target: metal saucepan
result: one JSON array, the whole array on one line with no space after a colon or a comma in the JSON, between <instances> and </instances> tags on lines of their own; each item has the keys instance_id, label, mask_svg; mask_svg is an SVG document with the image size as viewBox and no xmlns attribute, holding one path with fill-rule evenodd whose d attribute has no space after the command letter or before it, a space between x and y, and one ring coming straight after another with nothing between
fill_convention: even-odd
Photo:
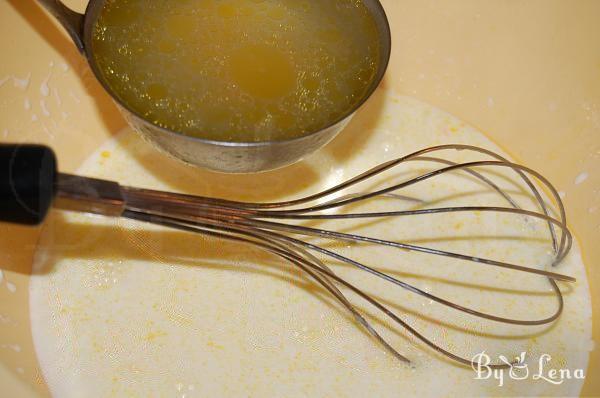
<instances>
[{"instance_id":1,"label":"metal saucepan","mask_svg":"<svg viewBox=\"0 0 600 398\"><path fill-rule=\"evenodd\" d=\"M38 0L65 28L80 51L86 58L97 79L116 102L130 125L149 141L162 150L187 163L217 171L231 173L246 173L266 171L293 164L327 144L346 126L354 114L373 93L383 78L389 61L391 49L391 36L387 17L379 0L362 0L373 16L379 31L380 56L376 78L356 106L340 118L331 121L327 127L298 138L278 141L246 142L234 142L218 141L192 137L156 125L139 114L122 101L118 97L104 80L95 59L92 55L92 42L93 28L107 0L90 0L84 14L80 14L68 8L59 0Z\"/></svg>"}]
</instances>

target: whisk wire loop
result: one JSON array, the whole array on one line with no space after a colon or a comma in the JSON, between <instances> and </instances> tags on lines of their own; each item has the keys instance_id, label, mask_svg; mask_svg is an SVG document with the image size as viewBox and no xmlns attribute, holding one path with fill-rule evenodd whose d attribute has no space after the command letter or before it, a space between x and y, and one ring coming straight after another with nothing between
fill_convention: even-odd
<instances>
[{"instance_id":1,"label":"whisk wire loop","mask_svg":"<svg viewBox=\"0 0 600 398\"><path fill-rule=\"evenodd\" d=\"M316 254L356 268L396 286L454 310L494 322L527 326L548 324L557 320L564 309L564 300L557 281L574 282L576 278L540 268L541 264L523 265L445 250L351 233L287 223L283 221L306 221L380 219L425 216L437 214L479 212L506 214L542 221L547 224L554 255L552 266L558 265L569 253L574 239L567 226L565 208L557 191L543 175L527 167L514 163L487 149L461 144L449 144L424 149L403 157L388 161L324 191L294 200L266 203L251 203L126 187L122 188L127 206L123 216L131 219L251 245L267 251L291 263L321 286L346 309L367 332L389 352L403 362L411 362L388 342L367 319L361 311L340 289L347 290L382 313L395 324L437 353L457 363L474 366L478 364L444 348L425 336L376 298L338 275L319 258ZM554 313L540 319L519 319L500 316L467 307L428 292L377 269L309 240L301 240L300 236L325 240L374 245L471 262L486 266L497 267L547 278L558 303ZM427 205L423 200L400 194L401 190L445 174L461 172L485 185L505 201L508 206L461 206L367 212L344 212L345 207L377 199L387 199ZM375 191L344 194L340 193L406 162L422 162L442 166ZM527 188L534 200L536 210L522 208L511 195L482 170L491 168L513 171ZM472 161L458 162L433 154L450 150L470 152L492 158ZM541 184L554 205L547 203L534 180ZM499 363L490 366L494 368L508 368L511 364ZM326 200L335 194L339 197Z\"/></svg>"}]
</instances>

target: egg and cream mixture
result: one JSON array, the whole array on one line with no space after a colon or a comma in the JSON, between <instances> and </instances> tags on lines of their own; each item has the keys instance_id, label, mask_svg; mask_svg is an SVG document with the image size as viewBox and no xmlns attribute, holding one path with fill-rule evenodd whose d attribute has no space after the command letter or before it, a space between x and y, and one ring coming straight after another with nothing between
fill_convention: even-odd
<instances>
[{"instance_id":1,"label":"egg and cream mixture","mask_svg":"<svg viewBox=\"0 0 600 398\"><path fill-rule=\"evenodd\" d=\"M511 358L525 351L530 373L525 380L512 380L506 372L502 387L497 379L476 380L474 371L440 357L352 294L347 295L389 342L412 361L411 366L397 360L374 341L336 301L308 277L284 261L252 247L126 220L54 211L46 226L40 243L30 289L32 329L37 353L49 388L56 397L279 397L518 396L568 396L578 394L583 381L571 378L558 385L534 378L544 353L553 358L544 364L544 373L552 369L586 369L591 342L591 306L585 271L578 245L554 271L578 278L576 284L559 283L565 299L565 311L555 324L534 327L512 326L483 320L451 310L335 261L328 264L337 274L376 297L409 324L445 348L469 358L484 351L496 363L500 354ZM449 114L416 100L380 90L333 143L299 164L277 171L251 176L220 175L192 168L162 155L129 130L102 146L80 169L79 174L115 180L128 185L251 201L273 201L300 197L344 181L377 164L429 146L447 143L467 143L503 152L484 135ZM366 245L319 242L328 247L432 293L472 308L520 319L539 319L554 313L557 303L545 278L479 264ZM542 268L550 268L552 249L546 223L517 216L478 212L407 217L391 220L364 220L352 223L311 221L310 225L476 255ZM388 198L370 205L351 206L352 211L403 209L466 205L506 205L490 187L460 173L451 173L396 192L412 199ZM370 191L431 169L431 163L411 162L357 188L353 192ZM525 208L532 202L509 172L497 171L494 180ZM466 151L447 154L458 162L472 159Z\"/></svg>"},{"instance_id":2,"label":"egg and cream mixture","mask_svg":"<svg viewBox=\"0 0 600 398\"><path fill-rule=\"evenodd\" d=\"M192 136L222 141L257 141L291 139L324 128L346 115L362 100L374 81L379 62L380 37L373 16L361 0L181 0L175 1L109 0L105 5L95 26L92 45L94 58L103 77L117 97L137 113L157 125Z\"/></svg>"}]
</instances>

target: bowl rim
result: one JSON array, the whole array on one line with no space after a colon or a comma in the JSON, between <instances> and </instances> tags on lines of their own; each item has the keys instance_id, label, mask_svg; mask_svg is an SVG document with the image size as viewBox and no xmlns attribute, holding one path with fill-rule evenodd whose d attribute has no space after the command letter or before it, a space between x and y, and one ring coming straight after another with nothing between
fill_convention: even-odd
<instances>
[{"instance_id":1,"label":"bowl rim","mask_svg":"<svg viewBox=\"0 0 600 398\"><path fill-rule=\"evenodd\" d=\"M191 141L215 146L230 147L261 147L290 144L303 141L337 125L353 115L357 111L368 101L380 85L384 78L390 62L392 46L391 28L388 17L382 5L380 0L369 0L382 16L382 25L379 30L382 35L381 39L383 52L380 56L381 61L376 77L360 99L353 107L323 127L294 138L279 140L253 141L228 141L216 140L193 136L158 125L147 119L129 106L126 102L121 99L105 80L93 54L92 38L94 26L100 11L103 7L106 0L90 0L87 5L84 15L83 37L84 49L84 55L96 79L104 89L118 105L138 119L167 135L173 135ZM371 14L376 13L371 10Z\"/></svg>"}]
</instances>

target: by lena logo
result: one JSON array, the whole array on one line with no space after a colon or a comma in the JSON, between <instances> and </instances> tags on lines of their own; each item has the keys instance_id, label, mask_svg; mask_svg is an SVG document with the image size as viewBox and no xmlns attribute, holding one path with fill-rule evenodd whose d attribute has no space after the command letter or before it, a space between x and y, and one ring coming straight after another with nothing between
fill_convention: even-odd
<instances>
[{"instance_id":1,"label":"by lena logo","mask_svg":"<svg viewBox=\"0 0 600 398\"><path fill-rule=\"evenodd\" d=\"M500 362L508 366L505 368L493 368L491 364L492 360L490 356L483 351L472 358L472 367L476 374L475 380L484 380L493 379L498 381L498 386L502 387L507 377L513 380L524 380L528 379L537 380L541 380L556 385L562 384L565 380L576 379L585 379L584 369L558 369L549 367L548 365L552 358L549 354L544 354L540 356L536 364L530 370L530 366L526 361L526 352L522 352L513 362L509 360L501 354L498 358Z\"/></svg>"}]
</instances>

